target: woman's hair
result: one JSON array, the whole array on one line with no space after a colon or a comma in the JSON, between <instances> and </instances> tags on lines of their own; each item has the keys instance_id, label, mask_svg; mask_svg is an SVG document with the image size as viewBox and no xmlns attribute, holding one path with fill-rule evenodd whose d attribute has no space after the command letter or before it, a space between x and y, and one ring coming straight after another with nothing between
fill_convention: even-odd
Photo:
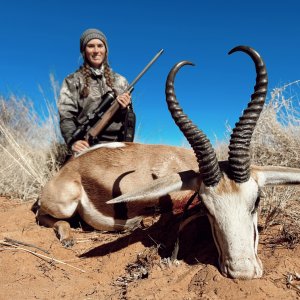
<instances>
[{"instance_id":1,"label":"woman's hair","mask_svg":"<svg viewBox=\"0 0 300 300\"><path fill-rule=\"evenodd\" d=\"M79 73L80 71L83 76L84 80L84 86L82 90L80 92L80 97L86 98L89 94L90 90L90 82L92 74L92 72L88 64L85 62L79 69ZM103 61L104 70L103 74L106 80L106 84L110 87L115 94L117 94L116 90L114 87L114 78L112 74L112 70L109 65L107 61L107 59L105 59L104 63Z\"/></svg>"}]
</instances>

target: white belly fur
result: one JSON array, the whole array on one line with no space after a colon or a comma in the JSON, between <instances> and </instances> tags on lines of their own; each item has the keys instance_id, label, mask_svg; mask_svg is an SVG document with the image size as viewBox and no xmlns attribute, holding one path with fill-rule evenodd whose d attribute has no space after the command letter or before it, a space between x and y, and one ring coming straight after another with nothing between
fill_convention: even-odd
<instances>
[{"instance_id":1,"label":"white belly fur","mask_svg":"<svg viewBox=\"0 0 300 300\"><path fill-rule=\"evenodd\" d=\"M94 228L98 230L103 230L107 231L131 229L137 227L141 221L141 217L136 217L131 219L125 220L115 219L111 216L107 216L98 211L93 204L89 199L85 191L82 188L82 197L79 204L78 209L80 215L83 220L88 224Z\"/></svg>"}]
</instances>

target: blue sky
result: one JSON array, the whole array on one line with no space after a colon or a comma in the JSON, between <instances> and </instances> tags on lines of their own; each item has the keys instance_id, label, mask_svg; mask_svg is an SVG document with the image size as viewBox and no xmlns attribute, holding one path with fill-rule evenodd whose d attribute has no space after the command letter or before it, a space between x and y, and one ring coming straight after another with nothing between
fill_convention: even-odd
<instances>
[{"instance_id":1,"label":"blue sky","mask_svg":"<svg viewBox=\"0 0 300 300\"><path fill-rule=\"evenodd\" d=\"M195 63L195 67L186 67L181 70L176 79L175 85L178 98L186 113L213 141L215 134L220 140L224 138L226 120L233 127L252 92L255 81L255 70L251 59L244 53L227 54L230 49L238 45L249 45L256 49L263 57L267 66L269 78L269 91L284 84L300 79L300 61L299 57L300 41L300 0L272 1L223 1L179 0L167 1L156 0L72 1L57 0L47 1L2 1L0 15L0 34L1 38L0 59L0 94L5 96L12 93L18 96L25 96L33 101L39 112L45 104L39 89L39 84L44 89L48 97L53 98L48 74L53 73L58 83L80 66L79 37L86 28L98 28L107 35L109 47L109 61L114 70L132 81L154 55L163 47L164 53L137 85L133 93L133 100L138 122L138 139L143 142L182 145L185 140L170 116L165 101L164 88L166 77L171 67L180 60L189 60Z\"/></svg>"}]
</instances>

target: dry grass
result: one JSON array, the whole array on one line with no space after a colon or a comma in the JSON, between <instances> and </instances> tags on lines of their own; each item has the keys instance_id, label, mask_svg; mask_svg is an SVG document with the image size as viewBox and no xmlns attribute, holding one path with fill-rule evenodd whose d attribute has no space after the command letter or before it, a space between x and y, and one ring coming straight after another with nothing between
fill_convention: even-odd
<instances>
[{"instance_id":1,"label":"dry grass","mask_svg":"<svg viewBox=\"0 0 300 300\"><path fill-rule=\"evenodd\" d=\"M60 134L57 109L54 101L50 103L44 95L47 110L44 117L37 114L32 104L28 99L12 96L5 98L0 96L0 195L8 197L15 197L23 199L35 199L38 195L42 186L58 169L66 154L66 149ZM300 121L299 84L300 80L278 88L274 89L268 102L263 111L253 136L251 147L252 159L253 163L260 165L278 165L294 167L300 167ZM262 190L261 214L264 228L274 224L281 224L290 228L299 228L300 223L299 196L299 187L275 187ZM217 154L219 159L227 159L228 150L226 141L217 142ZM55 101L57 99L58 86L52 75L51 82ZM231 128L227 128L228 134Z\"/></svg>"},{"instance_id":2,"label":"dry grass","mask_svg":"<svg viewBox=\"0 0 300 300\"><path fill-rule=\"evenodd\" d=\"M272 91L270 100L263 111L253 136L252 145L252 159L255 164L262 165L275 165L300 168L300 103L299 98L300 80L292 83L276 89ZM279 187L265 188L262 192L261 215L264 221L263 227L266 228L271 225L282 224L282 234L287 236L288 232L293 232L294 240L300 240L299 226L300 224L300 217L299 200L300 190L299 186L291 186L287 187Z\"/></svg>"},{"instance_id":3,"label":"dry grass","mask_svg":"<svg viewBox=\"0 0 300 300\"><path fill-rule=\"evenodd\" d=\"M0 196L13 197L24 199L35 199L38 195L41 188L52 174L57 171L60 163L63 158L66 151L59 130L59 125L58 114L55 105L51 105L49 101L44 97L47 109L44 116L38 115L31 101L26 98L20 98L13 95L7 98L0 96ZM55 83L52 76L52 84Z\"/></svg>"},{"instance_id":4,"label":"dry grass","mask_svg":"<svg viewBox=\"0 0 300 300\"><path fill-rule=\"evenodd\" d=\"M4 240L0 240L0 251L23 251L27 253L31 254L41 259L42 259L52 265L55 263L60 264L62 264L77 270L83 273L87 272L84 270L69 264L61 260L59 260L53 257L44 255L45 254L38 253L37 250L44 252L48 252L44 250L31 244L25 243L21 241L13 240L8 238L4 238ZM27 248L32 248L36 249L33 251Z\"/></svg>"}]
</instances>

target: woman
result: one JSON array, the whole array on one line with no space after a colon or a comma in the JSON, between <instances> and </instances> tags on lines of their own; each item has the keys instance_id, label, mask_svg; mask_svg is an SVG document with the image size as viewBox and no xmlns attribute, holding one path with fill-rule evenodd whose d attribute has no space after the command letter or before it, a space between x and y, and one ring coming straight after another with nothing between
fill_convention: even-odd
<instances>
[{"instance_id":1,"label":"woman","mask_svg":"<svg viewBox=\"0 0 300 300\"><path fill-rule=\"evenodd\" d=\"M78 127L86 120L87 116L95 110L101 102L101 97L109 91L113 91L121 108L113 117L102 133L97 138L97 143L113 141L124 141L124 125L126 118L127 111L131 108L131 96L129 92L124 92L128 86L127 80L122 76L112 71L108 63L108 51L107 40L104 34L100 31L96 29L88 29L81 35L80 42L80 51L84 61L82 66L75 72L64 79L60 93L60 97L58 103L58 108L60 116L60 125L61 131L67 145L71 148L73 152L81 152L90 146L87 140L81 140L73 141L72 136Z\"/></svg>"}]
</instances>

